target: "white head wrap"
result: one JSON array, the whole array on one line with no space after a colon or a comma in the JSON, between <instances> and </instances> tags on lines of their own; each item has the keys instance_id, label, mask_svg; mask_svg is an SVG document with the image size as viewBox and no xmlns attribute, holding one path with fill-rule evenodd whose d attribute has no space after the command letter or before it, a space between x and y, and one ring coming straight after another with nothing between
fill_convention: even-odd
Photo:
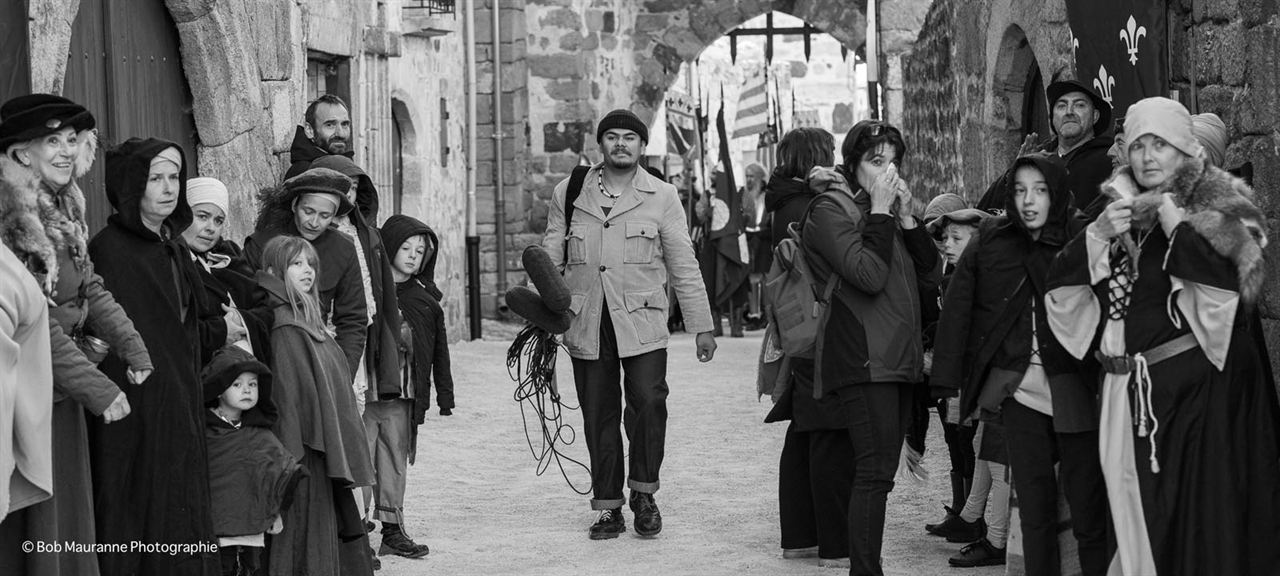
<instances>
[{"instance_id":1,"label":"white head wrap","mask_svg":"<svg viewBox=\"0 0 1280 576\"><path fill-rule=\"evenodd\" d=\"M209 177L198 177L187 180L187 200L189 205L193 207L202 204L213 204L223 211L224 216L230 216L229 207L229 194L225 185L220 180Z\"/></svg>"}]
</instances>

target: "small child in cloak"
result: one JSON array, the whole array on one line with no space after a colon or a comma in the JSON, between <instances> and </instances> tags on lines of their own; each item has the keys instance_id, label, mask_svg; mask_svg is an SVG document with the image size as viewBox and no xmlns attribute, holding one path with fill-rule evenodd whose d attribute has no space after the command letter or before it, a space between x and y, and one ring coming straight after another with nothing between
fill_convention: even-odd
<instances>
[{"instance_id":1,"label":"small child in cloak","mask_svg":"<svg viewBox=\"0 0 1280 576\"><path fill-rule=\"evenodd\" d=\"M290 505L296 484L307 472L270 430L278 415L271 397L271 373L268 367L237 346L229 345L217 351L202 373L206 405L206 431L211 509L222 561L223 574L239 576L261 575L261 553L265 545L265 533L278 533L282 527L280 513Z\"/></svg>"}]
</instances>

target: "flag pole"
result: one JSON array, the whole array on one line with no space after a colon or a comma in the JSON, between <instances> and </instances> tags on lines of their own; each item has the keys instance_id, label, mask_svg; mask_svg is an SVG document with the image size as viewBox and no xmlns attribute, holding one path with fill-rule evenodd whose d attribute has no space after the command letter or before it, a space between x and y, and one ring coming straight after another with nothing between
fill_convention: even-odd
<instances>
[{"instance_id":1,"label":"flag pole","mask_svg":"<svg viewBox=\"0 0 1280 576\"><path fill-rule=\"evenodd\" d=\"M867 0L866 64L869 104L872 119L881 120L881 112L879 90L879 53L877 0Z\"/></svg>"}]
</instances>

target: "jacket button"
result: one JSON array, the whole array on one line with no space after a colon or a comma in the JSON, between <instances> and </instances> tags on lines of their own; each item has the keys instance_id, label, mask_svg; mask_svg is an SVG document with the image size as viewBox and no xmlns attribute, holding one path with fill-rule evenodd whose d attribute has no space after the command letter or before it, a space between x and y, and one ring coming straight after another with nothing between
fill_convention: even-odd
<instances>
[{"instance_id":1,"label":"jacket button","mask_svg":"<svg viewBox=\"0 0 1280 576\"><path fill-rule=\"evenodd\" d=\"M648 307L649 305L647 301L644 301L643 304L644 307Z\"/></svg>"},{"instance_id":2,"label":"jacket button","mask_svg":"<svg viewBox=\"0 0 1280 576\"><path fill-rule=\"evenodd\" d=\"M603 272L607 270L607 267L603 265L602 264L599 268L599 272Z\"/></svg>"},{"instance_id":3,"label":"jacket button","mask_svg":"<svg viewBox=\"0 0 1280 576\"><path fill-rule=\"evenodd\" d=\"M610 227L610 223L609 222L606 222L602 224L604 228L608 228Z\"/></svg>"}]
</instances>

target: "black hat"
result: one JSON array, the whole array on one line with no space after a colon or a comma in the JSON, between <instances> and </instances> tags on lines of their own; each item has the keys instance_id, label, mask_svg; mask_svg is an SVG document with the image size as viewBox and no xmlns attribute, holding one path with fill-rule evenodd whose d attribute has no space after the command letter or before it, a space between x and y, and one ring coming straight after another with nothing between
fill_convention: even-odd
<instances>
[{"instance_id":1,"label":"black hat","mask_svg":"<svg viewBox=\"0 0 1280 576\"><path fill-rule=\"evenodd\" d=\"M628 110L624 109L618 109L610 112L598 123L597 130L597 142L601 141L606 131L613 129L623 129L630 130L637 133L646 144L648 143L648 130L647 125L638 118L635 114Z\"/></svg>"},{"instance_id":2,"label":"black hat","mask_svg":"<svg viewBox=\"0 0 1280 576\"><path fill-rule=\"evenodd\" d=\"M506 291L506 302L511 310L532 324L552 334L562 334L569 329L572 317L568 311L554 311L549 308L538 293L524 286L514 286Z\"/></svg>"},{"instance_id":3,"label":"black hat","mask_svg":"<svg viewBox=\"0 0 1280 576\"><path fill-rule=\"evenodd\" d=\"M529 245L522 254L522 262L525 270L548 309L554 312L562 312L569 309L571 302L571 295L563 276L555 267L549 256L541 246L535 245Z\"/></svg>"},{"instance_id":4,"label":"black hat","mask_svg":"<svg viewBox=\"0 0 1280 576\"><path fill-rule=\"evenodd\" d=\"M258 376L260 386L264 385L264 379L268 385L271 377L271 370L251 354L243 349L233 345L228 345L216 351L210 361L201 372L201 378L204 394L204 402L209 403L215 401L235 380L239 375L245 372L251 372Z\"/></svg>"},{"instance_id":5,"label":"black hat","mask_svg":"<svg viewBox=\"0 0 1280 576\"><path fill-rule=\"evenodd\" d=\"M347 195L352 183L351 179L339 172L326 168L312 168L284 181L283 186L289 194L291 200L296 199L305 194L316 193L335 195L339 198L339 205L335 215L342 216L350 212L354 207Z\"/></svg>"},{"instance_id":6,"label":"black hat","mask_svg":"<svg viewBox=\"0 0 1280 576\"><path fill-rule=\"evenodd\" d=\"M14 144L28 141L54 133L68 126L73 127L77 132L94 128L96 124L95 118L88 110L72 101L59 96L37 93L17 97L9 100L0 106L0 154Z\"/></svg>"},{"instance_id":7,"label":"black hat","mask_svg":"<svg viewBox=\"0 0 1280 576\"><path fill-rule=\"evenodd\" d=\"M1046 91L1050 115L1057 100L1066 94L1073 92L1082 92L1088 96L1100 115L1092 128L1095 136L1101 135L1111 128L1112 106L1085 84L1077 80L1059 80L1050 84ZM1057 128L1051 128L1055 133Z\"/></svg>"}]
</instances>

